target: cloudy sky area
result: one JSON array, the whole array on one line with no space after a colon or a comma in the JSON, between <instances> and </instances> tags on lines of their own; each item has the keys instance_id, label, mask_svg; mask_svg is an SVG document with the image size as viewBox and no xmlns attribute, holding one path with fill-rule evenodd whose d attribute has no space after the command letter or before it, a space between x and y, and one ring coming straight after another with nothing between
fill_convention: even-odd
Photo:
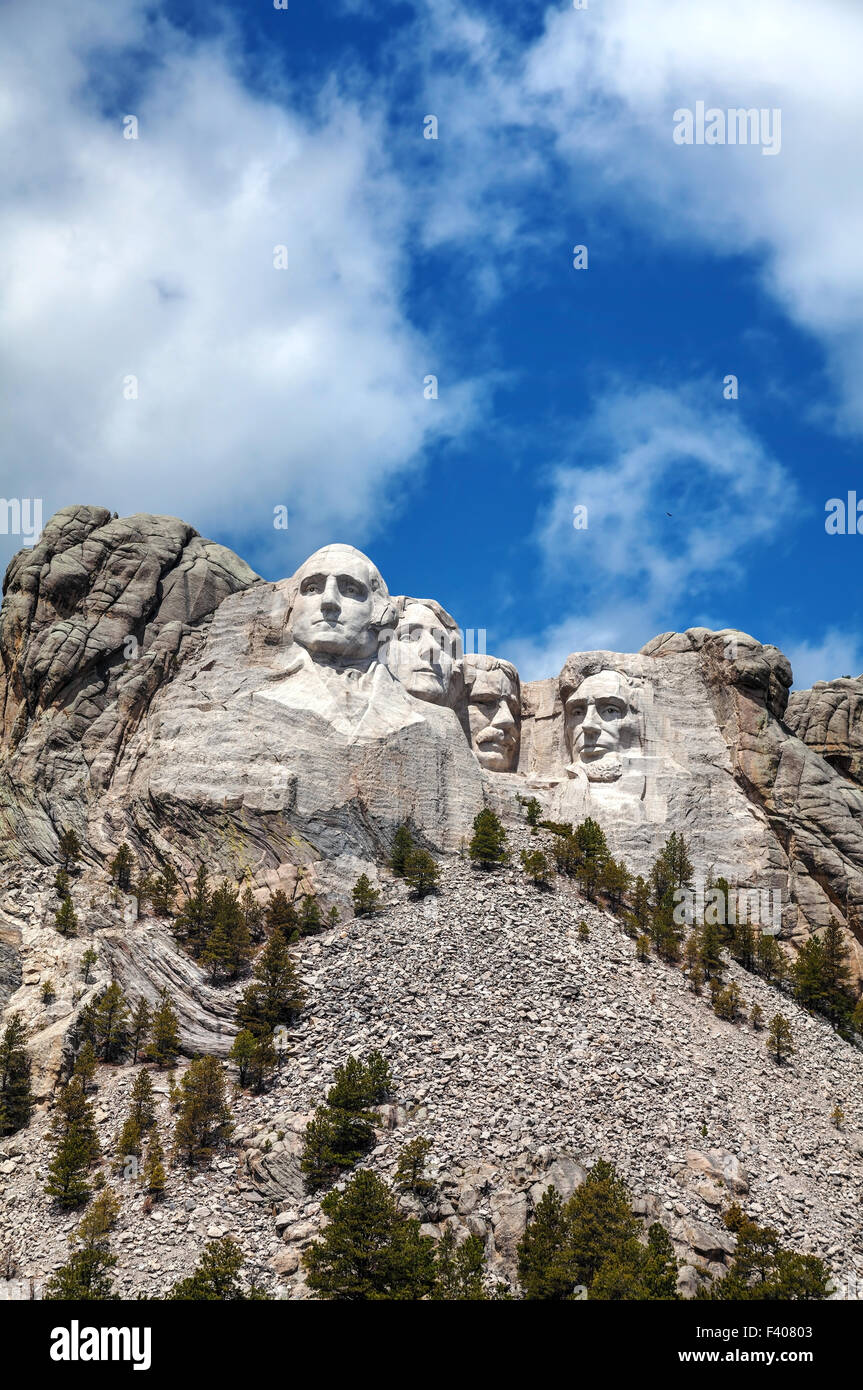
<instances>
[{"instance_id":1,"label":"cloudy sky area","mask_svg":"<svg viewBox=\"0 0 863 1390\"><path fill-rule=\"evenodd\" d=\"M859 537L825 534L825 502L863 488L863 181L861 173L863 10L856 0L728 0L721 8L677 0L591 0L588 7L433 0L291 0L288 11L251 3L8 0L0 13L0 116L6 183L0 218L3 497L43 497L45 515L74 501L177 515L238 551L266 578L287 575L319 543L342 538L370 552L394 591L438 597L466 627L487 629L489 649L515 658L527 678L556 672L569 650L636 650L659 630L737 626L787 650L799 685L863 670ZM781 149L675 144L674 111L706 106L781 109ZM573 269L573 245L588 245L589 269ZM726 374L739 376L739 400L722 398ZM276 506L288 506L289 531L273 529ZM587 506L587 530L572 528L574 506ZM426 116L438 118L438 140L422 138ZM138 140L123 138L125 116L137 116ZM4 565L21 541L0 535ZM440 382L437 400L423 395L429 373ZM274 268L274 247L287 247L287 269Z\"/></svg>"}]
</instances>

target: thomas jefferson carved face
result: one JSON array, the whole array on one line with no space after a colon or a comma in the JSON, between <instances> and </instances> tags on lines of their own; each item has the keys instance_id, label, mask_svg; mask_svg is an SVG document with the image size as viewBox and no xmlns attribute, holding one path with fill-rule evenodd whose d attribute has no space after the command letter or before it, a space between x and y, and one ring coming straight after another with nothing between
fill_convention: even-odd
<instances>
[{"instance_id":1,"label":"thomas jefferson carved face","mask_svg":"<svg viewBox=\"0 0 863 1390\"><path fill-rule=\"evenodd\" d=\"M329 545L316 552L300 568L295 577L297 588L291 612L291 629L294 640L309 651L313 657L334 658L347 662L362 660L375 654L378 643L378 625L388 597L383 579L373 564L358 550L346 545Z\"/></svg>"},{"instance_id":2,"label":"thomas jefferson carved face","mask_svg":"<svg viewBox=\"0 0 863 1390\"><path fill-rule=\"evenodd\" d=\"M589 780L610 781L620 777L622 770L620 754L639 741L639 718L632 705L631 693L624 677L613 671L607 670L585 678L568 698L565 705L565 736L567 748L573 764L582 766Z\"/></svg>"},{"instance_id":3,"label":"thomas jefferson carved face","mask_svg":"<svg viewBox=\"0 0 863 1390\"><path fill-rule=\"evenodd\" d=\"M465 658L465 678L468 685L468 711L471 745L482 767L494 772L509 772L515 769L518 759L520 732L520 692L517 673L512 665L478 655Z\"/></svg>"},{"instance_id":4,"label":"thomas jefferson carved face","mask_svg":"<svg viewBox=\"0 0 863 1390\"><path fill-rule=\"evenodd\" d=\"M387 648L387 663L391 672L414 697L437 704L446 703L454 671L453 649L454 645L453 633L448 631L434 610L425 604L414 602L406 605Z\"/></svg>"}]
</instances>

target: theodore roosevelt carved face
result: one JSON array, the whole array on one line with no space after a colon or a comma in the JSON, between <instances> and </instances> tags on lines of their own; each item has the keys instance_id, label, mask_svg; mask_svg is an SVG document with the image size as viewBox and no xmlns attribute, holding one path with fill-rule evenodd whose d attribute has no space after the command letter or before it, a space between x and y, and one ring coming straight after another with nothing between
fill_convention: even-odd
<instances>
[{"instance_id":1,"label":"theodore roosevelt carved face","mask_svg":"<svg viewBox=\"0 0 863 1390\"><path fill-rule=\"evenodd\" d=\"M471 745L480 764L490 772L514 772L518 762L520 739L520 687L518 673L511 663L486 655L477 654L464 657L464 675L467 694Z\"/></svg>"}]
</instances>

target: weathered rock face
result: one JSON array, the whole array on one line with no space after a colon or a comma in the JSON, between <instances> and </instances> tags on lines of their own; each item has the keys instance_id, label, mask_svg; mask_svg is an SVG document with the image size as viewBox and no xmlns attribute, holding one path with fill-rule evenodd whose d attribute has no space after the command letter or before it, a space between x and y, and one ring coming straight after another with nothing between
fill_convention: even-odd
<instances>
[{"instance_id":1,"label":"weathered rock face","mask_svg":"<svg viewBox=\"0 0 863 1390\"><path fill-rule=\"evenodd\" d=\"M48 522L36 547L16 554L7 571L0 625L0 726L6 760L0 785L1 853L16 840L46 863L53 855L57 825L84 828L84 801L108 786L125 743L141 721L156 690L173 672L194 643L201 626L225 596L259 582L247 565L224 547L203 539L189 526L175 518L140 515L120 520L103 508L79 506L62 509Z\"/></svg>"},{"instance_id":2,"label":"weathered rock face","mask_svg":"<svg viewBox=\"0 0 863 1390\"><path fill-rule=\"evenodd\" d=\"M783 653L740 632L697 629L655 637L638 655L602 652L572 655L558 678L525 686L520 771L537 787L537 794L557 819L576 820L588 814L600 821L614 847L636 871L644 872L665 836L673 829L685 833L698 876L724 875L731 883L771 893L771 907L781 900L782 935L797 943L835 917L847 928L858 977L863 974L863 794L791 731L784 720L792 674Z\"/></svg>"},{"instance_id":3,"label":"weathered rock face","mask_svg":"<svg viewBox=\"0 0 863 1390\"><path fill-rule=\"evenodd\" d=\"M828 682L818 682L809 690L794 692L789 699L786 722L791 731L822 756L838 773L863 787L863 676L855 678L845 677Z\"/></svg>"}]
</instances>

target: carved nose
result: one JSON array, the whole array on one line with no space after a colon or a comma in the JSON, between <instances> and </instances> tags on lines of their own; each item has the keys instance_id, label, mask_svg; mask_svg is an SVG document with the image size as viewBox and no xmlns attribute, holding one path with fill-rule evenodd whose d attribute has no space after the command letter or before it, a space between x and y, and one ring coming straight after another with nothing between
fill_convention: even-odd
<instances>
[{"instance_id":1,"label":"carved nose","mask_svg":"<svg viewBox=\"0 0 863 1390\"><path fill-rule=\"evenodd\" d=\"M514 728L515 724L514 718L508 706L504 703L497 711L492 721L493 726L503 729L509 729Z\"/></svg>"},{"instance_id":2,"label":"carved nose","mask_svg":"<svg viewBox=\"0 0 863 1390\"><path fill-rule=\"evenodd\" d=\"M340 605L338 588L334 577L330 576L327 580L321 600L321 607L322 611L339 611Z\"/></svg>"}]
</instances>

